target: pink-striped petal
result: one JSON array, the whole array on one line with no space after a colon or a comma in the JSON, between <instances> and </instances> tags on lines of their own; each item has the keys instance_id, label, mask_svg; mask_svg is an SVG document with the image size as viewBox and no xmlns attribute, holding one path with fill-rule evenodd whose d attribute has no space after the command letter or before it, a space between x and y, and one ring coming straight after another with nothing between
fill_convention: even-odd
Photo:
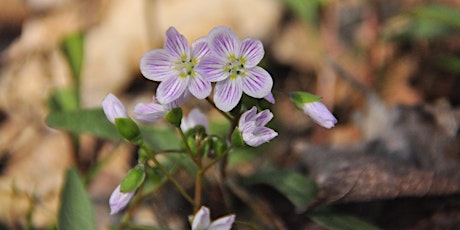
<instances>
[{"instance_id":1,"label":"pink-striped petal","mask_svg":"<svg viewBox=\"0 0 460 230\"><path fill-rule=\"evenodd\" d=\"M210 54L210 50L207 41L208 40L204 37L195 41L192 45L192 57L198 59L198 60L207 55Z\"/></svg>"},{"instance_id":2,"label":"pink-striped petal","mask_svg":"<svg viewBox=\"0 0 460 230\"><path fill-rule=\"evenodd\" d=\"M229 215L217 219L212 222L207 229L208 230L230 230L232 226L235 219L235 215Z\"/></svg>"},{"instance_id":3,"label":"pink-striped petal","mask_svg":"<svg viewBox=\"0 0 460 230\"><path fill-rule=\"evenodd\" d=\"M253 132L243 132L242 135L244 142L250 146L255 147L257 147L264 143L268 142L272 139L278 135L278 133L273 130L269 128L263 127L256 127L251 131Z\"/></svg>"},{"instance_id":4,"label":"pink-striped petal","mask_svg":"<svg viewBox=\"0 0 460 230\"><path fill-rule=\"evenodd\" d=\"M145 104L143 103L137 103L134 109L134 113L136 114L134 118L139 121L144 122L153 122L160 119L164 117L168 110L166 109L164 105L159 104L153 101L153 102Z\"/></svg>"},{"instance_id":5,"label":"pink-striped petal","mask_svg":"<svg viewBox=\"0 0 460 230\"><path fill-rule=\"evenodd\" d=\"M186 102L191 96L191 92L190 94L189 90L185 90L185 92L178 98L171 102L167 104L165 104L165 107L168 109L166 110L171 110L178 107L182 104Z\"/></svg>"},{"instance_id":6,"label":"pink-striped petal","mask_svg":"<svg viewBox=\"0 0 460 230\"><path fill-rule=\"evenodd\" d=\"M256 117L257 109L254 105L250 110L247 111L242 114L239 120L239 127L242 128L244 124L245 124L250 121L253 121Z\"/></svg>"},{"instance_id":7,"label":"pink-striped petal","mask_svg":"<svg viewBox=\"0 0 460 230\"><path fill-rule=\"evenodd\" d=\"M256 122L256 126L261 127L261 126L265 126L273 117L273 113L269 112L271 111L267 109L257 114L255 121Z\"/></svg>"},{"instance_id":8,"label":"pink-striped petal","mask_svg":"<svg viewBox=\"0 0 460 230\"><path fill-rule=\"evenodd\" d=\"M227 58L232 55L236 57L239 55L240 47L240 41L236 34L229 28L224 26L220 26L215 28L211 30L207 37L210 47L211 51L215 53L218 57L225 57Z\"/></svg>"},{"instance_id":9,"label":"pink-striped petal","mask_svg":"<svg viewBox=\"0 0 460 230\"><path fill-rule=\"evenodd\" d=\"M273 85L273 81L270 75L267 71L257 65L246 72L246 76L242 77L243 79L243 91L248 95L255 98L262 98L266 96L271 90Z\"/></svg>"},{"instance_id":10,"label":"pink-striped petal","mask_svg":"<svg viewBox=\"0 0 460 230\"><path fill-rule=\"evenodd\" d=\"M120 190L120 185L118 185L114 191L112 193L109 200L109 203L111 211L110 214L112 215L117 213L127 206L126 205L130 202L135 193L135 191L133 191L126 193L122 193Z\"/></svg>"},{"instance_id":11,"label":"pink-striped petal","mask_svg":"<svg viewBox=\"0 0 460 230\"><path fill-rule=\"evenodd\" d=\"M102 103L102 107L105 114L108 120L112 123L114 123L116 118L128 118L128 115L126 109L122 103L117 97L110 93L103 99Z\"/></svg>"},{"instance_id":12,"label":"pink-striped petal","mask_svg":"<svg viewBox=\"0 0 460 230\"><path fill-rule=\"evenodd\" d=\"M202 206L198 212L195 215L193 219L192 226L192 230L198 230L207 229L210 224L211 220L210 219L210 212L208 208L203 206Z\"/></svg>"},{"instance_id":13,"label":"pink-striped petal","mask_svg":"<svg viewBox=\"0 0 460 230\"><path fill-rule=\"evenodd\" d=\"M238 103L241 98L242 94L242 82L240 76L234 79L230 78L223 81L217 82L214 91L214 102L218 109L223 110L221 111L227 112L234 108Z\"/></svg>"},{"instance_id":14,"label":"pink-striped petal","mask_svg":"<svg viewBox=\"0 0 460 230\"><path fill-rule=\"evenodd\" d=\"M162 81L170 77L174 72L172 68L172 63L169 54L163 49L156 49L148 52L143 55L140 61L140 69L143 76L150 80L157 81Z\"/></svg>"},{"instance_id":15,"label":"pink-striped petal","mask_svg":"<svg viewBox=\"0 0 460 230\"><path fill-rule=\"evenodd\" d=\"M166 80L161 82L158 87L156 95L158 100L161 104L167 104L172 102L182 96L186 90L189 82L189 78L182 78L178 76L172 76Z\"/></svg>"},{"instance_id":16,"label":"pink-striped petal","mask_svg":"<svg viewBox=\"0 0 460 230\"><path fill-rule=\"evenodd\" d=\"M275 104L275 99L272 93L271 92L265 96L264 99L268 101L269 103L274 104Z\"/></svg>"},{"instance_id":17,"label":"pink-striped petal","mask_svg":"<svg viewBox=\"0 0 460 230\"><path fill-rule=\"evenodd\" d=\"M210 82L205 80L202 76L197 73L192 77L191 76L189 87L188 89L192 95L199 99L203 99L209 96L211 92L212 88L211 84Z\"/></svg>"},{"instance_id":18,"label":"pink-striped petal","mask_svg":"<svg viewBox=\"0 0 460 230\"><path fill-rule=\"evenodd\" d=\"M245 61L243 65L247 68L251 68L257 65L262 59L264 55L264 51L262 42L260 40L251 38L247 38L242 41L241 46L240 57Z\"/></svg>"},{"instance_id":19,"label":"pink-striped petal","mask_svg":"<svg viewBox=\"0 0 460 230\"><path fill-rule=\"evenodd\" d=\"M216 58L212 56L206 56L208 57L203 57L195 68L195 71L202 76L206 80L212 82L216 82L224 80L228 78L229 74L228 72L224 72L226 62L220 59Z\"/></svg>"},{"instance_id":20,"label":"pink-striped petal","mask_svg":"<svg viewBox=\"0 0 460 230\"><path fill-rule=\"evenodd\" d=\"M173 27L171 27L167 30L166 34L165 49L168 53L168 54L172 56L174 60L172 61L176 61L181 60L181 58L185 55L188 59L190 56L190 47L186 38L181 34Z\"/></svg>"}]
</instances>

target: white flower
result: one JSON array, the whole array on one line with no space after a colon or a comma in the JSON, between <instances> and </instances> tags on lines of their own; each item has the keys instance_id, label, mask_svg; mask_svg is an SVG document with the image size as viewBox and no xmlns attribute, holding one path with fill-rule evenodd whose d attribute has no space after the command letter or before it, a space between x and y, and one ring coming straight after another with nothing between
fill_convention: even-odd
<instances>
[{"instance_id":1,"label":"white flower","mask_svg":"<svg viewBox=\"0 0 460 230\"><path fill-rule=\"evenodd\" d=\"M257 114L257 108L254 106L249 110L243 113L240 118L238 128L242 135L244 142L250 146L255 147L260 145L269 141L278 135L278 133L271 129L264 126L273 118L273 114L267 109Z\"/></svg>"},{"instance_id":2,"label":"white flower","mask_svg":"<svg viewBox=\"0 0 460 230\"><path fill-rule=\"evenodd\" d=\"M152 50L144 54L140 62L140 69L143 75L148 79L155 81L159 81L160 83L157 89L157 99L162 104L168 104L179 98L186 93L190 93L199 99L204 99L212 92L211 83L203 78L200 74L195 71L195 67L199 63L201 58L209 53L209 49L205 38L197 39L190 47L186 38L173 27L170 27L166 33L166 39L164 48Z\"/></svg>"},{"instance_id":3,"label":"white flower","mask_svg":"<svg viewBox=\"0 0 460 230\"><path fill-rule=\"evenodd\" d=\"M102 107L105 114L108 120L112 123L114 123L116 118L128 118L128 115L126 110L124 106L120 100L117 97L110 93L103 99L102 103Z\"/></svg>"},{"instance_id":4,"label":"white flower","mask_svg":"<svg viewBox=\"0 0 460 230\"><path fill-rule=\"evenodd\" d=\"M122 193L120 190L120 186L119 184L113 192L109 200L109 203L111 211L110 214L115 214L122 210L122 209L126 207L126 206L135 194L135 191L128 192L126 193Z\"/></svg>"},{"instance_id":5,"label":"white flower","mask_svg":"<svg viewBox=\"0 0 460 230\"><path fill-rule=\"evenodd\" d=\"M235 215L229 215L222 217L219 218L211 222L210 217L210 212L208 208L203 206L202 206L198 212L194 216L191 228L193 230L230 230L234 221L235 217Z\"/></svg>"},{"instance_id":6,"label":"white flower","mask_svg":"<svg viewBox=\"0 0 460 230\"><path fill-rule=\"evenodd\" d=\"M302 108L304 112L308 115L318 124L326 128L330 128L334 127L337 122L337 120L327 108L324 104L318 101L315 102L308 103L302 104Z\"/></svg>"},{"instance_id":7,"label":"white flower","mask_svg":"<svg viewBox=\"0 0 460 230\"><path fill-rule=\"evenodd\" d=\"M240 40L236 34L229 27L221 26L211 30L207 36L209 48L212 54L203 57L200 62L196 67L196 71L206 80L212 82L217 82L214 91L214 102L217 108L225 112L229 111L236 107L242 96L243 92L248 95L255 98L263 98L270 93L273 85L273 81L270 74L265 70L257 65L262 59L264 55L263 43L259 40L251 38Z\"/></svg>"}]
</instances>

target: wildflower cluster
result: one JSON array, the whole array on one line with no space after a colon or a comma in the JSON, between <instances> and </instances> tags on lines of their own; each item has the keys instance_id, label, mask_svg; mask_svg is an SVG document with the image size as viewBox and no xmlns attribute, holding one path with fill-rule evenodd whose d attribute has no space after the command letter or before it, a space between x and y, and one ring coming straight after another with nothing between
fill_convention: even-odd
<instances>
[{"instance_id":1,"label":"wildflower cluster","mask_svg":"<svg viewBox=\"0 0 460 230\"><path fill-rule=\"evenodd\" d=\"M242 40L228 27L221 26L212 29L206 37L200 38L190 45L185 37L172 27L167 30L164 48L152 50L144 54L140 61L140 70L146 78L160 83L150 103L138 103L134 109L134 119L140 122L149 123L164 118L177 129L185 149L177 151L188 155L197 168L195 195L192 199L155 157L162 151L155 152L145 143L137 125L129 116L121 101L112 94L107 95L101 104L109 121L113 123L121 135L127 140L139 146L143 154L139 159L139 164L129 172L123 181L114 191L110 199L111 214L115 214L125 207L145 180L146 171L152 166L146 160L153 161L158 169L162 171L181 193L194 207L195 215L191 222L192 229L230 229L236 216L230 215L211 222L208 208L201 205L202 178L206 171L229 154L236 147L242 143L255 148L270 141L279 134L266 126L275 115L268 109L260 111L259 106L247 106L242 101L243 93L252 98L264 99L271 103L276 103L272 93L273 80L270 74L263 68L258 66L264 55L263 43L258 39L248 38ZM210 133L206 115L197 109L192 110L187 117L183 117L181 105L193 96L198 99L204 99L222 113L232 124L227 136L220 136ZM333 127L337 121L321 102L319 97L303 92L296 92L289 95L296 106L310 116L320 125L327 128Z\"/></svg>"}]
</instances>

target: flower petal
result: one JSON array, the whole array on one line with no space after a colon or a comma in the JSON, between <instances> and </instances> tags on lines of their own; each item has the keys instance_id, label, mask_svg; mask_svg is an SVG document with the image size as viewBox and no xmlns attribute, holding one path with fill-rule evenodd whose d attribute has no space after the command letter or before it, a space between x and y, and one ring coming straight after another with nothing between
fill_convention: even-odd
<instances>
[{"instance_id":1,"label":"flower petal","mask_svg":"<svg viewBox=\"0 0 460 230\"><path fill-rule=\"evenodd\" d=\"M181 58L185 55L188 59L190 56L190 47L186 38L181 34L173 27L171 27L167 30L166 35L166 39L165 44L164 46L169 55L170 55L175 59L172 61L176 61L181 60Z\"/></svg>"},{"instance_id":2,"label":"flower petal","mask_svg":"<svg viewBox=\"0 0 460 230\"><path fill-rule=\"evenodd\" d=\"M241 46L240 57L244 59L245 61L244 66L247 68L251 68L257 65L262 59L264 55L264 51L262 42L260 40L251 38L247 38L242 41Z\"/></svg>"},{"instance_id":3,"label":"flower petal","mask_svg":"<svg viewBox=\"0 0 460 230\"><path fill-rule=\"evenodd\" d=\"M134 111L134 113L136 113L135 119L142 122L152 122L160 119L164 117L168 110L164 107L166 106L153 102L145 104L143 103L139 103L135 106Z\"/></svg>"},{"instance_id":4,"label":"flower petal","mask_svg":"<svg viewBox=\"0 0 460 230\"><path fill-rule=\"evenodd\" d=\"M230 230L235 219L235 215L229 215L217 219L212 222L207 229L208 230Z\"/></svg>"},{"instance_id":5,"label":"flower petal","mask_svg":"<svg viewBox=\"0 0 460 230\"><path fill-rule=\"evenodd\" d=\"M132 198L134 195L135 191L127 192L129 193L124 193L120 192L120 185L118 185L111 195L109 201L110 208L111 210L110 215L115 214L122 210L129 202Z\"/></svg>"},{"instance_id":6,"label":"flower petal","mask_svg":"<svg viewBox=\"0 0 460 230\"><path fill-rule=\"evenodd\" d=\"M307 103L303 105L303 109L305 113L311 117L316 123L324 127L329 129L333 127L334 127L337 122L337 120L327 108L324 104L318 101L315 102Z\"/></svg>"},{"instance_id":7,"label":"flower petal","mask_svg":"<svg viewBox=\"0 0 460 230\"><path fill-rule=\"evenodd\" d=\"M240 45L240 41L236 34L229 28L224 26L220 26L215 28L210 31L207 37L211 51L215 53L217 56L222 57L228 58L230 55L235 57L239 56Z\"/></svg>"},{"instance_id":8,"label":"flower petal","mask_svg":"<svg viewBox=\"0 0 460 230\"><path fill-rule=\"evenodd\" d=\"M253 132L243 132L242 135L243 139L247 145L254 147L257 147L264 143L268 142L272 139L278 135L278 133L271 129L266 127L256 127L251 131Z\"/></svg>"},{"instance_id":9,"label":"flower petal","mask_svg":"<svg viewBox=\"0 0 460 230\"><path fill-rule=\"evenodd\" d=\"M105 114L108 120L112 123L114 123L116 118L127 118L128 116L127 112L124 106L120 100L117 97L110 93L103 99L102 103L102 107Z\"/></svg>"},{"instance_id":10,"label":"flower petal","mask_svg":"<svg viewBox=\"0 0 460 230\"><path fill-rule=\"evenodd\" d=\"M262 68L257 66L256 66L246 71L246 76L242 77L243 79L243 91L248 95L255 98L262 98L266 96L271 90L273 85L273 81L269 73Z\"/></svg>"},{"instance_id":11,"label":"flower petal","mask_svg":"<svg viewBox=\"0 0 460 230\"><path fill-rule=\"evenodd\" d=\"M212 89L211 84L210 82L205 80L202 76L197 73L190 79L190 81L189 88L188 88L191 94L195 96L195 97L199 99L203 99L209 96L211 92Z\"/></svg>"},{"instance_id":12,"label":"flower petal","mask_svg":"<svg viewBox=\"0 0 460 230\"><path fill-rule=\"evenodd\" d=\"M256 122L256 126L260 127L265 126L273 117L273 113L269 110L267 109L257 114L255 122Z\"/></svg>"},{"instance_id":13,"label":"flower petal","mask_svg":"<svg viewBox=\"0 0 460 230\"><path fill-rule=\"evenodd\" d=\"M268 101L269 103L274 104L275 104L275 99L271 91L270 93L265 96L264 95L264 99Z\"/></svg>"},{"instance_id":14,"label":"flower petal","mask_svg":"<svg viewBox=\"0 0 460 230\"><path fill-rule=\"evenodd\" d=\"M186 102L191 96L191 93L186 89L185 91L180 97L169 103L164 105L167 109L168 111L178 107L182 104Z\"/></svg>"},{"instance_id":15,"label":"flower petal","mask_svg":"<svg viewBox=\"0 0 460 230\"><path fill-rule=\"evenodd\" d=\"M230 79L230 78L223 81L217 82L214 91L214 102L218 109L223 110L221 111L227 112L234 108L238 103L241 98L242 94L242 82L241 78L237 77L238 78Z\"/></svg>"},{"instance_id":16,"label":"flower petal","mask_svg":"<svg viewBox=\"0 0 460 230\"><path fill-rule=\"evenodd\" d=\"M163 49L156 49L148 52L143 55L140 61L140 69L143 76L150 80L157 81L162 81L166 79L174 73L170 59L171 58L167 52Z\"/></svg>"},{"instance_id":17,"label":"flower petal","mask_svg":"<svg viewBox=\"0 0 460 230\"><path fill-rule=\"evenodd\" d=\"M239 127L241 128L247 123L254 120L256 116L257 110L256 106L253 106L251 109L245 112L240 116L239 123Z\"/></svg>"},{"instance_id":18,"label":"flower petal","mask_svg":"<svg viewBox=\"0 0 460 230\"><path fill-rule=\"evenodd\" d=\"M192 46L192 57L195 58L200 59L205 56L211 53L208 45L207 40L204 36L203 38L200 38L193 43Z\"/></svg>"},{"instance_id":19,"label":"flower petal","mask_svg":"<svg viewBox=\"0 0 460 230\"><path fill-rule=\"evenodd\" d=\"M212 82L216 82L224 80L229 77L229 73L225 72L224 73L225 65L225 61L222 60L214 57L215 56L205 56L207 57L203 57L194 69L195 71L208 81Z\"/></svg>"},{"instance_id":20,"label":"flower petal","mask_svg":"<svg viewBox=\"0 0 460 230\"><path fill-rule=\"evenodd\" d=\"M178 76L172 76L166 80L161 82L158 87L157 90L157 98L161 105L162 104L167 104L172 102L182 96L186 90L187 86L188 86L189 78L182 78Z\"/></svg>"},{"instance_id":21,"label":"flower petal","mask_svg":"<svg viewBox=\"0 0 460 230\"><path fill-rule=\"evenodd\" d=\"M192 226L192 230L196 230L207 229L210 224L210 213L209 209L203 206L202 206L198 212L195 215L193 219Z\"/></svg>"}]
</instances>

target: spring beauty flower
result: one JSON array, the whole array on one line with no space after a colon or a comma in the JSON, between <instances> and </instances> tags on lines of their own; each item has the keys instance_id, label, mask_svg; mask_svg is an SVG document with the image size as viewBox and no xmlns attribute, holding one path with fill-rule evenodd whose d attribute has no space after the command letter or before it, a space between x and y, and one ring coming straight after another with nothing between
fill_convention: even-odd
<instances>
[{"instance_id":1,"label":"spring beauty flower","mask_svg":"<svg viewBox=\"0 0 460 230\"><path fill-rule=\"evenodd\" d=\"M109 205L111 210L110 214L112 215L117 213L127 206L126 205L130 202L135 193L135 191L128 192L126 193L122 193L120 190L120 185L118 185L111 195L109 201Z\"/></svg>"},{"instance_id":2,"label":"spring beauty flower","mask_svg":"<svg viewBox=\"0 0 460 230\"><path fill-rule=\"evenodd\" d=\"M319 125L329 129L333 127L334 127L337 122L337 120L327 108L324 104L319 101L315 101L317 102L305 103L302 106L303 111L315 121Z\"/></svg>"},{"instance_id":3,"label":"spring beauty flower","mask_svg":"<svg viewBox=\"0 0 460 230\"><path fill-rule=\"evenodd\" d=\"M206 115L199 110L199 109L196 108L191 111L187 117L183 117L182 119L181 126L180 126L183 132L187 132L189 130L196 127L197 126L203 126L208 133L209 129L209 124Z\"/></svg>"},{"instance_id":4,"label":"spring beauty flower","mask_svg":"<svg viewBox=\"0 0 460 230\"><path fill-rule=\"evenodd\" d=\"M213 82L217 82L214 91L214 104L221 110L225 112L229 111L237 105L241 98L243 92L248 95L255 98L263 98L269 94L273 85L273 81L269 73L265 70L257 65L264 56L263 43L259 40L251 38L247 38L241 41L233 31L227 27L221 26L211 30L207 37L209 47L211 54L202 58L196 69L207 81Z\"/></svg>"},{"instance_id":5,"label":"spring beauty flower","mask_svg":"<svg viewBox=\"0 0 460 230\"><path fill-rule=\"evenodd\" d=\"M102 103L102 107L105 114L107 118L110 122L114 124L116 118L128 118L128 115L126 109L122 103L117 97L110 93L103 99Z\"/></svg>"},{"instance_id":6,"label":"spring beauty flower","mask_svg":"<svg viewBox=\"0 0 460 230\"><path fill-rule=\"evenodd\" d=\"M243 113L240 118L238 128L242 135L243 140L248 146L256 147L264 143L268 142L272 139L278 135L278 133L271 129L264 126L273 118L273 114L267 109L257 114L257 108L254 106L249 110Z\"/></svg>"},{"instance_id":7,"label":"spring beauty flower","mask_svg":"<svg viewBox=\"0 0 460 230\"><path fill-rule=\"evenodd\" d=\"M162 118L170 111L175 108L179 107L179 105L183 103L190 97L190 93L186 91L186 93L182 95L177 99L170 103L166 104L160 104L155 96L152 97L152 101L149 103L139 103L135 105L134 112L135 114L134 118L139 121L148 123L149 122L153 122Z\"/></svg>"},{"instance_id":8,"label":"spring beauty flower","mask_svg":"<svg viewBox=\"0 0 460 230\"><path fill-rule=\"evenodd\" d=\"M219 218L211 222L210 217L210 212L208 208L203 206L202 206L198 212L194 216L191 228L193 230L230 230L234 221L235 217L235 215L230 215Z\"/></svg>"},{"instance_id":9,"label":"spring beauty flower","mask_svg":"<svg viewBox=\"0 0 460 230\"><path fill-rule=\"evenodd\" d=\"M206 98L211 92L211 83L203 78L200 74L195 71L195 67L199 63L201 58L209 53L209 51L206 39L202 38L194 42L190 47L185 37L177 31L174 27L170 27L167 31L165 44L163 49L158 49L152 50L144 54L140 62L140 69L143 75L148 79L160 82L156 94L158 101L162 104L168 104L181 97L184 93L189 92L197 98L202 99Z\"/></svg>"}]
</instances>

